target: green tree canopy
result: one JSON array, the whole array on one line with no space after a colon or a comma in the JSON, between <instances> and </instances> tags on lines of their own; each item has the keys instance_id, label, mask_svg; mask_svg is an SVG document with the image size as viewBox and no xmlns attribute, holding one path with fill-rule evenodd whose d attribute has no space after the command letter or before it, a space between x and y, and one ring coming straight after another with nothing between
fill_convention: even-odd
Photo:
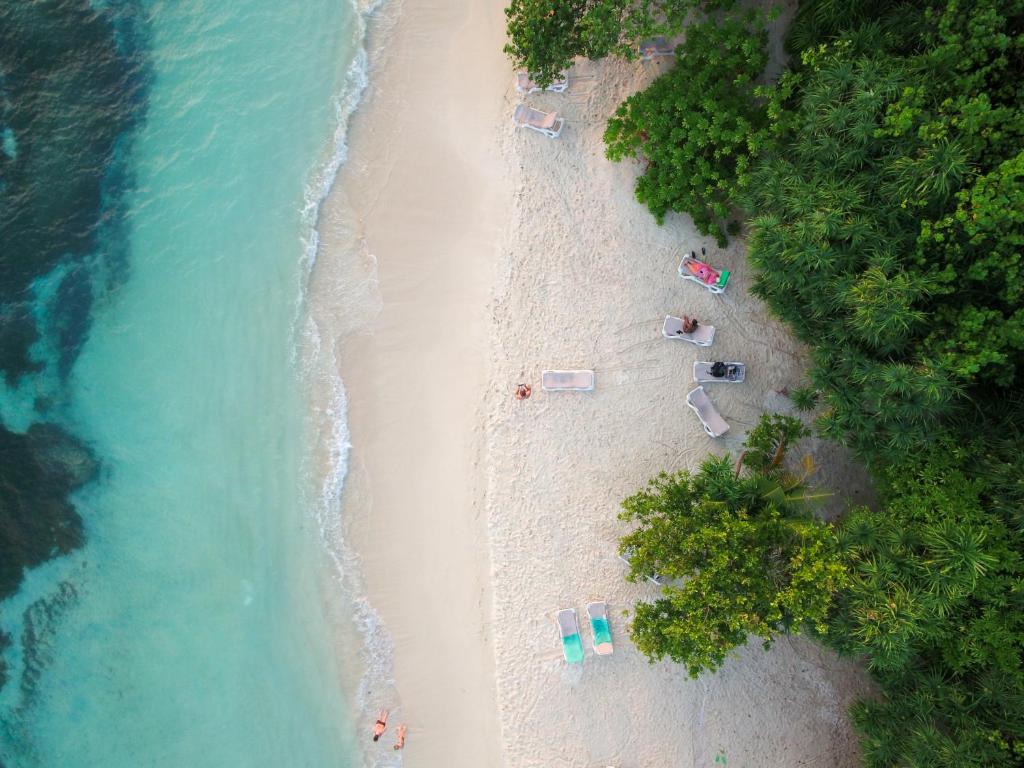
<instances>
[{"instance_id":1,"label":"green tree canopy","mask_svg":"<svg viewBox=\"0 0 1024 768\"><path fill-rule=\"evenodd\" d=\"M1022 24L1021 2L948 2L943 9L920 15L925 29L916 53L898 56L884 48L860 50L867 36L805 50L801 70L787 75L770 108L778 141L761 154L747 186L749 208L757 213L752 223L750 259L760 272L755 289L812 349L811 380L824 396L824 431L868 454L904 450L935 435L937 426L964 405L963 396L992 397L992 389L1016 386L1024 352L1019 270L1024 194L1019 153L1021 110L1009 93L1018 89Z\"/></svg>"},{"instance_id":2,"label":"green tree canopy","mask_svg":"<svg viewBox=\"0 0 1024 768\"><path fill-rule=\"evenodd\" d=\"M660 223L670 210L688 213L703 234L715 234L722 246L726 242L722 223L732 212L740 192L747 185L751 160L768 136L768 118L764 104L756 96L756 83L767 63L767 36L762 15L751 12L730 15L722 20L691 24L677 64L644 90L629 97L609 121L605 134L606 154L612 161L638 157L645 168L636 183L636 198L648 207Z\"/></svg>"},{"instance_id":3,"label":"green tree canopy","mask_svg":"<svg viewBox=\"0 0 1024 768\"><path fill-rule=\"evenodd\" d=\"M747 454L752 471L741 476L729 457L708 457L698 473L663 474L651 481L646 489L623 501L622 519L638 524L637 529L622 539L621 550L630 554L632 579L655 572L669 581L655 601L636 604L631 627L633 642L651 661L666 657L685 665L692 676L719 668L733 649L746 643L748 635L761 636L767 648L775 634L809 625L824 633L832 595L846 583L833 531L808 513L803 478L789 476L774 459L779 445L784 447L805 433L801 423L789 417L773 417L763 420Z\"/></svg>"},{"instance_id":4,"label":"green tree canopy","mask_svg":"<svg viewBox=\"0 0 1024 768\"><path fill-rule=\"evenodd\" d=\"M681 32L695 10L702 8L709 11L731 7L735 0L587 0L512 0L505 10L509 42L504 50L512 58L514 66L526 68L538 82L548 83L572 64L574 58L580 56L594 59L614 54L629 58L636 56L636 46L641 40L657 35L673 36Z\"/></svg>"}]
</instances>

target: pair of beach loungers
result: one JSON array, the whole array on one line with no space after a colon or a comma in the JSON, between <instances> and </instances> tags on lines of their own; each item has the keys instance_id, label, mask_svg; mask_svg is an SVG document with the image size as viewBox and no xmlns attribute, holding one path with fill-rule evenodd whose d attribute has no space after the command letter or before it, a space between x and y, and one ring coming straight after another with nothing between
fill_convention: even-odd
<instances>
[{"instance_id":1,"label":"pair of beach loungers","mask_svg":"<svg viewBox=\"0 0 1024 768\"><path fill-rule=\"evenodd\" d=\"M551 138L557 138L561 133L564 127L564 119L558 116L557 112L546 112L536 109L525 104L521 104L514 110L513 121L517 127L533 130ZM564 72L548 86L541 86L534 81L527 72L517 72L516 87L518 92L525 95L546 91L562 93L568 89L568 78Z\"/></svg>"},{"instance_id":2,"label":"pair of beach loungers","mask_svg":"<svg viewBox=\"0 0 1024 768\"><path fill-rule=\"evenodd\" d=\"M562 643L563 656L569 664L578 664L583 662L584 658L583 640L580 634L576 611L573 607L557 611L556 622ZM587 604L587 611L592 631L594 652L599 655L611 655L614 649L608 618L607 602L597 601Z\"/></svg>"},{"instance_id":3,"label":"pair of beach loungers","mask_svg":"<svg viewBox=\"0 0 1024 768\"><path fill-rule=\"evenodd\" d=\"M706 433L713 438L719 437L729 431L729 425L720 414L704 390L703 383L742 383L745 378L745 364L738 362L721 363L722 368L715 370L716 363L704 361L696 361L693 366L693 377L700 385L687 394L687 404L697 415ZM715 372L723 375L716 376Z\"/></svg>"}]
</instances>

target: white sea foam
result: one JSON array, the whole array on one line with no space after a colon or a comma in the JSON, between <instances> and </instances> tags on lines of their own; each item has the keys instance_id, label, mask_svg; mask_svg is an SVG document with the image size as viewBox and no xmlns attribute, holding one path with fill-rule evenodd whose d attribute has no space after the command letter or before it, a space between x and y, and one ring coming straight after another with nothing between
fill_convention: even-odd
<instances>
[{"instance_id":1,"label":"white sea foam","mask_svg":"<svg viewBox=\"0 0 1024 768\"><path fill-rule=\"evenodd\" d=\"M372 704L396 700L393 675L393 645L381 619L366 597L359 557L346 542L341 510L342 495L349 469L350 440L346 390L338 368L333 335L338 329L326 329L322 332L310 303L310 280L317 263L321 242L320 232L322 208L348 155L347 140L350 120L361 101L369 82L370 59L365 45L368 20L382 4L380 0L367 3L353 0L355 35L359 44L335 101L335 125L330 152L325 162L313 173L307 185L301 214L304 225L302 264L294 327L297 331L293 354L311 402L320 404L313 414L315 439L305 475L316 480L317 495L308 502L327 552L335 566L342 602L351 612L350 618L363 644L359 651L362 672L354 692L355 702L365 719ZM364 764L382 768L401 764L401 755L388 750L381 758L364 754ZM359 307L350 307L351 312L361 311Z\"/></svg>"}]
</instances>

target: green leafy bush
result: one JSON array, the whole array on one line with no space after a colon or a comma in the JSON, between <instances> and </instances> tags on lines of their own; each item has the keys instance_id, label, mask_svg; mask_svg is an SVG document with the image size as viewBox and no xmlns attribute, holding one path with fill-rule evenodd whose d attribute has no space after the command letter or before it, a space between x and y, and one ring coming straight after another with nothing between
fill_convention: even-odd
<instances>
[{"instance_id":1,"label":"green leafy bush","mask_svg":"<svg viewBox=\"0 0 1024 768\"><path fill-rule=\"evenodd\" d=\"M503 50L512 58L514 66L527 69L537 81L546 84L571 65L575 57L600 58L612 54L630 58L635 58L638 43L644 39L659 35L673 36L681 32L696 10L715 11L730 8L735 4L734 0L601 0L512 0L506 10L508 43Z\"/></svg>"},{"instance_id":2,"label":"green leafy bush","mask_svg":"<svg viewBox=\"0 0 1024 768\"><path fill-rule=\"evenodd\" d=\"M606 155L614 161L638 157L645 168L636 183L636 198L648 207L660 223L669 211L687 212L702 233L715 235L721 245L725 245L724 220L730 216L739 194L748 183L751 158L759 152L767 137L768 118L764 104L756 97L756 82L767 62L767 39L762 16L750 12L689 26L677 65L655 80L648 88L631 96L616 110L605 131Z\"/></svg>"},{"instance_id":3,"label":"green leafy bush","mask_svg":"<svg viewBox=\"0 0 1024 768\"><path fill-rule=\"evenodd\" d=\"M775 633L811 626L823 633L833 594L845 585L845 573L833 531L808 513L803 478L787 475L779 459L787 447L806 432L801 423L790 417L765 417L747 445L745 465L754 471L742 477L729 458L708 457L698 473L661 474L644 490L623 501L622 519L639 524L636 530L622 539L621 549L631 554L631 579L655 572L670 581L655 601L636 604L630 631L635 644L651 661L666 657L685 665L692 677L719 668L733 649L746 643L748 635L760 636L768 648Z\"/></svg>"}]
</instances>

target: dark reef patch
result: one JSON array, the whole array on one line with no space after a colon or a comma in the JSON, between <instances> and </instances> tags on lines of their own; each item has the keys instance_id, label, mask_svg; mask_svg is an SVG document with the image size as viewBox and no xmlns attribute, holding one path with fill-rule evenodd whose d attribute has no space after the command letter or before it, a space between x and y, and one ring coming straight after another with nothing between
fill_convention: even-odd
<instances>
[{"instance_id":1,"label":"dark reef patch","mask_svg":"<svg viewBox=\"0 0 1024 768\"><path fill-rule=\"evenodd\" d=\"M9 388L25 382L36 394L33 412L20 415L17 429L0 423L0 600L17 589L25 569L82 545L83 525L67 495L95 473L96 460L81 440L57 426L64 384L88 336L95 299L126 276L128 229L125 192L133 186L130 144L144 117L148 66L147 29L138 0L113 0L100 4L85 0L0 1L0 375Z\"/></svg>"},{"instance_id":2,"label":"dark reef patch","mask_svg":"<svg viewBox=\"0 0 1024 768\"><path fill-rule=\"evenodd\" d=\"M83 539L82 521L67 495L94 477L97 466L92 454L77 441L57 426L46 424L35 424L23 435L0 428L0 599L14 593L20 583L25 569L80 546Z\"/></svg>"},{"instance_id":3,"label":"dark reef patch","mask_svg":"<svg viewBox=\"0 0 1024 768\"><path fill-rule=\"evenodd\" d=\"M36 368L28 351L36 336L25 327L26 307L32 305L31 283L65 260L75 261L91 256L98 248L98 233L105 220L110 192L104 182L123 138L135 128L143 115L145 70L139 49L125 45L142 39L139 34L121 35L118 31L134 16L116 3L106 9L93 8L89 0L42 0L35 2L0 3L0 132L12 136L13 151L0 151L0 317L18 319L16 332L0 331L4 342L0 363L5 378L12 383Z\"/></svg>"},{"instance_id":4,"label":"dark reef patch","mask_svg":"<svg viewBox=\"0 0 1024 768\"><path fill-rule=\"evenodd\" d=\"M23 696L23 706L32 700L39 680L45 670L53 661L56 626L63 612L77 600L78 592L70 582L64 581L59 584L54 594L35 602L25 610L21 643L23 649L24 663L21 675L20 686Z\"/></svg>"},{"instance_id":5,"label":"dark reef patch","mask_svg":"<svg viewBox=\"0 0 1024 768\"><path fill-rule=\"evenodd\" d=\"M127 192L134 186L131 145L145 114L149 67L148 28L140 0L0 0L0 399L5 387L22 391L11 403L25 403L24 392L34 393L34 399L17 418L17 426L0 422L0 601L16 592L26 569L82 546L85 529L68 495L96 475L98 460L82 440L59 425L69 374L89 335L95 302L127 277L129 228ZM45 660L31 656L41 637L57 620L57 615L39 603L24 615L22 629L0 639L0 688L9 678L41 673ZM20 644L25 667L19 672L4 667L4 653L14 643ZM67 602L72 584L55 585L59 602Z\"/></svg>"},{"instance_id":6,"label":"dark reef patch","mask_svg":"<svg viewBox=\"0 0 1024 768\"><path fill-rule=\"evenodd\" d=\"M23 301L0 305L0 369L8 385L15 384L15 372L19 375L26 373L38 373L44 369L43 364L30 358L29 350L39 337L30 307ZM0 247L5 247L0 231Z\"/></svg>"},{"instance_id":7,"label":"dark reef patch","mask_svg":"<svg viewBox=\"0 0 1024 768\"><path fill-rule=\"evenodd\" d=\"M58 425L67 378L88 336L95 300L127 278L128 242L127 192L134 185L130 146L144 117L148 67L148 30L139 0L109 0L101 4L85 0L0 0L0 389L22 386L36 393L30 412L18 414L18 428L0 422L0 601L17 591L27 569L83 545L83 522L68 496L96 475L98 460L80 439ZM21 630L0 637L0 688L11 678L20 677L22 688L31 687L46 666L44 637L51 635L58 618L56 607L73 599L74 585L61 583L53 597L35 602L24 614ZM12 643L20 644L22 669L10 669L3 660Z\"/></svg>"},{"instance_id":8,"label":"dark reef patch","mask_svg":"<svg viewBox=\"0 0 1024 768\"><path fill-rule=\"evenodd\" d=\"M1 631L0 632L0 689L7 682L8 674L6 663L3 658L4 651L11 645L11 639L9 635Z\"/></svg>"}]
</instances>

